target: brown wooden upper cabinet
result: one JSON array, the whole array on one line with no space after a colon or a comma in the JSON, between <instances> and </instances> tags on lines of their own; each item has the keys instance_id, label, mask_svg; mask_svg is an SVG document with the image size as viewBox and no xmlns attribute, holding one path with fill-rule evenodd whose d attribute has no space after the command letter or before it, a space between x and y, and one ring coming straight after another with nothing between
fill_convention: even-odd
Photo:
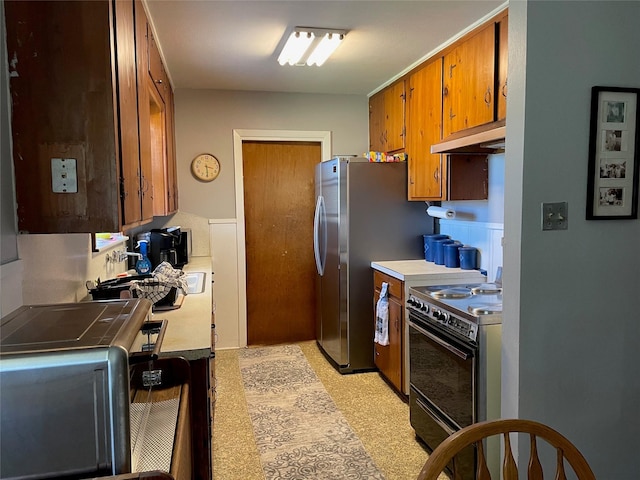
<instances>
[{"instance_id":1,"label":"brown wooden upper cabinet","mask_svg":"<svg viewBox=\"0 0 640 480\"><path fill-rule=\"evenodd\" d=\"M381 152L391 152L402 150L405 146L405 81L401 80L384 89L371 97L369 103L369 128L370 150Z\"/></svg>"},{"instance_id":2,"label":"brown wooden upper cabinet","mask_svg":"<svg viewBox=\"0 0 640 480\"><path fill-rule=\"evenodd\" d=\"M152 215L157 216L165 216L177 211L178 205L174 126L174 107L173 92L152 29L140 0L136 0L137 37L138 43L136 47L139 53L138 62L139 87L141 99L140 104L141 115L140 122L141 131L145 131L145 141L148 145L151 168L151 180L149 191L152 198Z\"/></svg>"},{"instance_id":3,"label":"brown wooden upper cabinet","mask_svg":"<svg viewBox=\"0 0 640 480\"><path fill-rule=\"evenodd\" d=\"M494 121L494 113L495 89L494 83L495 65L495 24L492 22L477 32L471 37L458 44L448 53L444 55L443 96L443 138L447 138L451 134L462 130Z\"/></svg>"},{"instance_id":4,"label":"brown wooden upper cabinet","mask_svg":"<svg viewBox=\"0 0 640 480\"><path fill-rule=\"evenodd\" d=\"M408 80L407 103L407 135L406 152L408 156L408 198L412 200L431 199L439 199L443 197L443 177L447 174L443 170L443 163L442 154L430 154L430 146L441 139L442 131L442 58L438 57L411 74Z\"/></svg>"},{"instance_id":5,"label":"brown wooden upper cabinet","mask_svg":"<svg viewBox=\"0 0 640 480\"><path fill-rule=\"evenodd\" d=\"M377 151L395 151L389 144L389 124L399 125L405 121L405 131L396 126L405 144L392 145L399 150L404 149L408 156L408 200L473 200L486 199L488 194L488 164L486 155L430 154L431 146L445 139L451 134L506 118L507 70L507 10L424 62L395 83L370 97L370 148ZM405 109L392 109L385 98L399 98L406 84Z\"/></svg>"},{"instance_id":6,"label":"brown wooden upper cabinet","mask_svg":"<svg viewBox=\"0 0 640 480\"><path fill-rule=\"evenodd\" d=\"M151 145L148 117L144 105L149 103L140 86L149 76L141 77L139 65L144 53L136 41L136 32L139 27L140 0L73 0L50 2L4 2L8 52L18 61L10 63L10 93L12 104L12 131L18 226L20 231L34 233L116 232L148 222L153 217Z\"/></svg>"}]
</instances>

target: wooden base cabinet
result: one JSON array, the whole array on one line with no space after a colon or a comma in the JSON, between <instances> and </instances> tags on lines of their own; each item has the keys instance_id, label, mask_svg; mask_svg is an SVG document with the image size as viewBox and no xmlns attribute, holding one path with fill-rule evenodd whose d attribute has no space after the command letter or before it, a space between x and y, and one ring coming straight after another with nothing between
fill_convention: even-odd
<instances>
[{"instance_id":1,"label":"wooden base cabinet","mask_svg":"<svg viewBox=\"0 0 640 480\"><path fill-rule=\"evenodd\" d=\"M388 327L389 335L389 345L384 346L374 342L374 357L375 364L379 371L398 392L402 392L404 374L403 369L403 341L404 321L404 282L376 270L374 270L374 326L377 319L375 313L383 282L388 283L389 321Z\"/></svg>"}]
</instances>

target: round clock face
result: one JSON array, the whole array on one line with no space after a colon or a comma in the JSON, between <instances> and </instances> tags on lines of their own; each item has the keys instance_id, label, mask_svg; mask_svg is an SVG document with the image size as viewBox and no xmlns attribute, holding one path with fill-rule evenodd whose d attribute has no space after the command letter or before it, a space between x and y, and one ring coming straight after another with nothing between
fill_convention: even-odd
<instances>
[{"instance_id":1,"label":"round clock face","mask_svg":"<svg viewBox=\"0 0 640 480\"><path fill-rule=\"evenodd\" d=\"M191 169L194 176L199 180L208 182L213 180L218 176L220 169L219 161L212 155L208 154L201 154L194 158L191 165Z\"/></svg>"}]
</instances>

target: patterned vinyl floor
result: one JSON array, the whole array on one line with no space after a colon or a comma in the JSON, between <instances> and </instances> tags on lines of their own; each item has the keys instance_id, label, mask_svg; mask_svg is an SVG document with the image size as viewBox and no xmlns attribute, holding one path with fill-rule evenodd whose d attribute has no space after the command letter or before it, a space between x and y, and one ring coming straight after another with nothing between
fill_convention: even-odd
<instances>
[{"instance_id":1,"label":"patterned vinyl floor","mask_svg":"<svg viewBox=\"0 0 640 480\"><path fill-rule=\"evenodd\" d=\"M298 344L313 372L331 398L320 400L326 408L337 408L346 424L340 424L357 437L358 444L364 447L366 457L370 458L376 470L357 478L383 478L387 480L410 480L416 478L428 454L415 439L414 433L409 423L408 405L375 372L341 375L329 364L314 342L304 342ZM252 349L218 351L216 355L217 398L215 408L213 443L214 447L213 462L214 480L258 480L276 478L317 479L316 473L305 476L302 464L309 461L298 448L300 458L291 460L299 467L298 476L280 476L274 465L263 468L260 454L269 448L268 444L287 443L285 438L273 439L259 427L255 434L246 400L259 392L245 392L239 358ZM269 401L261 402L262 414L253 412L254 419L267 418ZM301 379L308 366L301 360L301 372L297 374ZM310 401L312 394L302 401ZM261 438L269 440L261 443ZM339 446L345 442L335 442Z\"/></svg>"}]
</instances>

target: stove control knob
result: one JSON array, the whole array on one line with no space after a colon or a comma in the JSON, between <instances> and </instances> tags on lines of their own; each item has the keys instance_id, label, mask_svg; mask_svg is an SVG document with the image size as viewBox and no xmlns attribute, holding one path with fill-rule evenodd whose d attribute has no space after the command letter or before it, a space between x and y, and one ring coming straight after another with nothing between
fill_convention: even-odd
<instances>
[{"instance_id":1,"label":"stove control knob","mask_svg":"<svg viewBox=\"0 0 640 480\"><path fill-rule=\"evenodd\" d=\"M432 312L432 314L433 318L438 319L440 318L441 312L441 311L437 309L433 309Z\"/></svg>"},{"instance_id":2,"label":"stove control knob","mask_svg":"<svg viewBox=\"0 0 640 480\"><path fill-rule=\"evenodd\" d=\"M420 308L422 311L428 313L429 311L429 306L426 304L422 304Z\"/></svg>"},{"instance_id":3,"label":"stove control knob","mask_svg":"<svg viewBox=\"0 0 640 480\"><path fill-rule=\"evenodd\" d=\"M443 312L440 317L441 320L445 323L451 323L450 314L448 313Z\"/></svg>"}]
</instances>

